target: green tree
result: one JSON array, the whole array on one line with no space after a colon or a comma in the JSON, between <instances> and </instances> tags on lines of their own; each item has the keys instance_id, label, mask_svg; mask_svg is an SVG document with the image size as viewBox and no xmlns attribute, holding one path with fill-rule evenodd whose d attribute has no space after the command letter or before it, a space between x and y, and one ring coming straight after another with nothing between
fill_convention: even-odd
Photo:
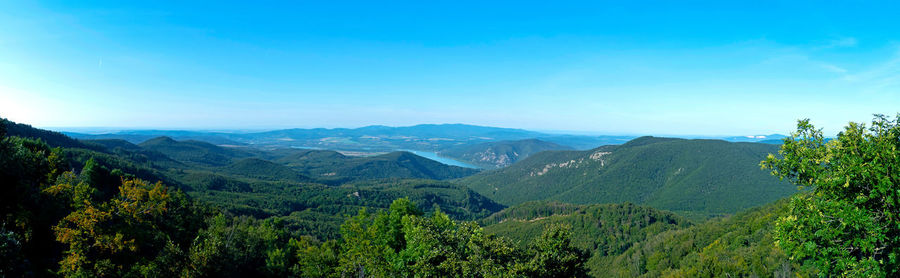
<instances>
[{"instance_id":1,"label":"green tree","mask_svg":"<svg viewBox=\"0 0 900 278\"><path fill-rule=\"evenodd\" d=\"M180 262L185 261L182 250L176 243L180 230L190 226L187 222L192 217L174 216L171 214L192 214L191 210L185 206L190 204L180 191L171 190L160 183L151 184L141 180L122 180L116 197L106 202L97 202L87 198L74 198L82 202L77 208L59 222L55 228L57 241L69 246L60 262L60 274L71 277L94 276L158 275L169 276L177 274L180 270ZM48 188L46 192L63 195L78 196L83 193L76 192L86 184L82 181L78 186L72 187L65 183ZM75 190L75 193L65 194L68 190ZM183 236L189 235L191 231L186 231Z\"/></svg>"},{"instance_id":2,"label":"green tree","mask_svg":"<svg viewBox=\"0 0 900 278\"><path fill-rule=\"evenodd\" d=\"M532 244L533 256L527 265L527 270L528 276L535 277L587 277L587 270L584 265L589 255L586 252L574 247L572 243L572 237L571 226L565 225L550 225L536 241Z\"/></svg>"},{"instance_id":3,"label":"green tree","mask_svg":"<svg viewBox=\"0 0 900 278\"><path fill-rule=\"evenodd\" d=\"M894 119L877 114L868 129L864 124L851 123L832 140L826 140L821 131L805 120L799 121L796 132L784 140L778 157L770 154L761 164L764 169L771 169L773 175L789 179L795 184L813 189L792 197L787 216L780 218L776 224L775 235L778 244L796 261L800 261L819 270L821 276L879 277L900 275L899 253L900 249L900 162L900 116Z\"/></svg>"}]
</instances>

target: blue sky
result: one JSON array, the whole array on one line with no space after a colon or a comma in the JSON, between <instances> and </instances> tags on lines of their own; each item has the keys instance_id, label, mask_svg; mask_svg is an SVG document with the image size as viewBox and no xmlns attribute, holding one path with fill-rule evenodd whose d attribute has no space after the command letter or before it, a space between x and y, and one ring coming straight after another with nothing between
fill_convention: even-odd
<instances>
[{"instance_id":1,"label":"blue sky","mask_svg":"<svg viewBox=\"0 0 900 278\"><path fill-rule=\"evenodd\" d=\"M560 130L615 134L698 135L736 135L791 132L798 118L808 118L831 134L850 121L869 121L873 112L892 115L900 111L900 20L896 20L897 3L856 1L824 5L820 2L717 1L501 2L474 1L354 2L330 1L287 3L260 1L229 2L97 1L0 1L0 116L41 127L109 127L202 129L217 128L352 127L376 124L398 126L425 123L461 123L542 130Z\"/></svg>"}]
</instances>

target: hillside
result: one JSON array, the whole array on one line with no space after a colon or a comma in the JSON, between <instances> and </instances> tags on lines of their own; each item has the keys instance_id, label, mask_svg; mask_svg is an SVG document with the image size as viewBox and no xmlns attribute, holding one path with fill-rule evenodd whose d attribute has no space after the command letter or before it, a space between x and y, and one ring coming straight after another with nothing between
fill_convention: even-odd
<instances>
[{"instance_id":1,"label":"hillside","mask_svg":"<svg viewBox=\"0 0 900 278\"><path fill-rule=\"evenodd\" d=\"M203 166L223 166L231 163L238 158L244 158L254 156L251 153L236 149L217 146L206 142L189 140L187 141L177 141L168 137L158 137L143 142L137 145L144 149L158 152L178 161Z\"/></svg>"},{"instance_id":2,"label":"hillside","mask_svg":"<svg viewBox=\"0 0 900 278\"><path fill-rule=\"evenodd\" d=\"M4 121L3 127L14 126L16 134L51 142L50 147L61 146L65 169L73 169L77 173L89 159L109 170L118 170L148 181L159 181L183 190L192 197L229 214L281 219L295 231L322 239L332 239L338 237L338 228L345 214L355 214L361 208L377 209L387 207L395 198L408 197L420 204L425 211L432 211L435 205L452 217L463 220L475 220L501 210L503 206L463 186L425 179L403 179L408 178L456 178L475 173L472 169L449 166L405 152L400 152L371 157L348 157L332 151L293 149L282 149L270 151L250 151L216 146L205 142L189 141L177 141L167 137L160 137L136 145L124 140L110 139L86 140L79 141L58 133L38 129L25 125ZM325 185L295 169L302 166L320 173L341 172L341 180ZM353 184L342 184L352 180Z\"/></svg>"},{"instance_id":3,"label":"hillside","mask_svg":"<svg viewBox=\"0 0 900 278\"><path fill-rule=\"evenodd\" d=\"M787 257L775 244L772 234L775 220L786 213L788 201L783 199L773 203L741 212L729 217L714 219L698 225L690 225L680 217L650 208L626 204L596 205L578 205L545 201L525 203L505 209L481 221L486 226L485 231L524 242L532 241L539 236L541 228L554 224L564 224L573 227L573 243L580 248L591 252L591 257L587 263L591 275L597 277L792 277L796 271L805 277L816 276L806 270L800 272L801 266L788 262Z\"/></svg>"},{"instance_id":4,"label":"hillside","mask_svg":"<svg viewBox=\"0 0 900 278\"><path fill-rule=\"evenodd\" d=\"M219 168L216 170L232 174L252 178L267 180L283 180L288 181L309 182L313 180L308 177L304 176L288 167L283 165L260 159L254 158L245 158L247 159L242 159L229 165Z\"/></svg>"},{"instance_id":5,"label":"hillside","mask_svg":"<svg viewBox=\"0 0 900 278\"><path fill-rule=\"evenodd\" d=\"M734 213L747 208L771 202L795 192L795 187L779 180L760 170L758 164L768 153L777 153L778 146L758 143L733 143L717 140L690 140L666 138L640 137L620 146L606 146L587 151L552 151L539 153L508 167L478 174L456 181L507 206L533 200L553 200L583 204L632 202L681 213L696 220L711 216Z\"/></svg>"},{"instance_id":6,"label":"hillside","mask_svg":"<svg viewBox=\"0 0 900 278\"><path fill-rule=\"evenodd\" d=\"M773 203L744 211L729 217L717 219L684 229L668 231L657 234L633 246L621 254L601 265L591 265L595 269L603 269L609 276L626 277L688 277L711 276L750 277L816 277L816 271L788 261L788 256L774 244L773 231L776 219L787 214L789 201L783 199Z\"/></svg>"},{"instance_id":7,"label":"hillside","mask_svg":"<svg viewBox=\"0 0 900 278\"><path fill-rule=\"evenodd\" d=\"M569 150L569 147L536 139L526 139L524 140L491 142L455 147L440 152L441 155L453 158L486 168L500 168L508 166L531 155L542 151L553 150Z\"/></svg>"},{"instance_id":8,"label":"hillside","mask_svg":"<svg viewBox=\"0 0 900 278\"><path fill-rule=\"evenodd\" d=\"M593 276L606 276L604 270L596 266L607 267L610 260L648 238L667 231L683 229L690 225L686 219L671 213L631 204L576 205L548 202L531 202L508 208L491 216L488 221L496 223L485 227L486 232L510 238L521 243L530 242L538 238L543 230L552 225L561 224L572 227L573 245L584 250L588 250L591 256L587 263L589 267L593 266Z\"/></svg>"},{"instance_id":9,"label":"hillside","mask_svg":"<svg viewBox=\"0 0 900 278\"><path fill-rule=\"evenodd\" d=\"M442 180L459 178L475 174L478 170L467 168L447 165L407 152L394 152L381 155L365 157L349 157L333 151L319 150L290 150L289 153L275 160L308 176L330 183L339 183L370 179L399 178L420 178Z\"/></svg>"}]
</instances>

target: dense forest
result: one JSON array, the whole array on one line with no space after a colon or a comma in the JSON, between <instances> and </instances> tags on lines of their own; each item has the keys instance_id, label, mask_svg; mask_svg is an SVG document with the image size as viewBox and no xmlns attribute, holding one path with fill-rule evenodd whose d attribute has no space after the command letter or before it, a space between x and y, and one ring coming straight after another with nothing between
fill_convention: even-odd
<instances>
[{"instance_id":1,"label":"dense forest","mask_svg":"<svg viewBox=\"0 0 900 278\"><path fill-rule=\"evenodd\" d=\"M703 221L707 218L731 214L753 207L763 205L788 196L796 192L796 187L760 170L758 164L767 154L777 152L778 145L755 143L735 143L718 140L691 140L671 138L640 137L621 145L608 145L585 151L550 151L538 153L508 167L492 171L487 171L461 179L457 182L505 205L515 205L526 201L547 200L584 204L630 202L676 212L693 220Z\"/></svg>"},{"instance_id":2,"label":"dense forest","mask_svg":"<svg viewBox=\"0 0 900 278\"><path fill-rule=\"evenodd\" d=\"M64 135L2 120L0 132L0 277L64 276L239 277L253 276L340 277L423 277L806 277L813 276L894 277L898 268L898 167L900 163L900 120L879 116L869 126L852 123L834 139L828 139L805 120L780 146L642 137L621 146L607 146L588 151L554 151L538 153L509 167L477 174L402 152L373 157L347 157L327 150L257 149L241 146L225 147L207 142L156 138L137 144L121 140L75 140ZM601 187L550 196L613 196L590 203L581 199L544 198L520 202L486 191L472 181L497 181L507 175L505 191L516 185L525 197L537 190L521 174L548 161L583 161L590 164L548 170L542 182L586 189L587 170L598 171L603 178L619 178L612 190ZM739 179L742 185L763 180L740 167L748 167L804 187L799 191L772 190L782 182L760 184L725 195L704 190L705 206L683 210L667 207L662 197L709 177L708 185ZM653 196L633 195L642 188L654 188ZM738 185L719 185L716 190L728 190ZM725 198L742 194L743 202Z\"/></svg>"},{"instance_id":3,"label":"dense forest","mask_svg":"<svg viewBox=\"0 0 900 278\"><path fill-rule=\"evenodd\" d=\"M64 155L62 147L52 148L42 140L6 136L6 129L0 129L0 162L2 166L3 197L0 251L2 276L149 276L160 277L332 276L448 276L579 276L584 274L584 254L570 245L570 231L565 227L548 228L541 238L526 248L517 248L506 239L486 234L476 223L454 221L436 205L433 213L425 213L406 197L393 200L388 209L369 212L364 208L340 224L340 239L323 241L307 236L294 236L282 220L275 218L260 220L250 216L225 215L221 210L193 200L179 189L156 182L148 182L118 168L110 169L90 158L82 165Z\"/></svg>"}]
</instances>

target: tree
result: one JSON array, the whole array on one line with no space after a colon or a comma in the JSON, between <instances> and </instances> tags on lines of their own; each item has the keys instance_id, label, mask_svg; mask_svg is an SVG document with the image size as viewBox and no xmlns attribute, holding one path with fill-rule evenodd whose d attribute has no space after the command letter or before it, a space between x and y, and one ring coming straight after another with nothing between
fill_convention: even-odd
<instances>
[{"instance_id":1,"label":"tree","mask_svg":"<svg viewBox=\"0 0 900 278\"><path fill-rule=\"evenodd\" d=\"M101 203L89 198L75 198L83 203L73 207L78 208L62 219L55 228L57 241L68 246L60 265L60 274L67 276L127 276L152 274L166 276L176 275L181 267L171 264L185 261L182 248L177 245L179 230L191 226L183 221L188 221L192 218L177 214L192 214L182 193L168 188L160 183L151 184L139 179L122 180L115 198ZM82 181L77 187L66 186L70 183L62 183L47 189L52 194L79 196L79 192L64 194L69 190L74 190L87 185Z\"/></svg>"},{"instance_id":2,"label":"tree","mask_svg":"<svg viewBox=\"0 0 900 278\"><path fill-rule=\"evenodd\" d=\"M584 265L590 255L572 245L572 240L571 226L556 224L548 226L541 236L532 244L532 248L534 255L527 265L528 269L528 276L535 277L587 277L587 270Z\"/></svg>"},{"instance_id":3,"label":"tree","mask_svg":"<svg viewBox=\"0 0 900 278\"><path fill-rule=\"evenodd\" d=\"M792 197L788 214L778 220L775 231L776 243L790 255L792 260L802 262L819 270L821 276L879 277L900 275L900 265L898 255L900 251L900 172L900 114L895 120L877 114L870 127L852 122L833 140L826 140L821 131L805 120L799 121L795 132L785 140L779 152L780 158L770 154L760 165L765 169L771 169L773 175L790 180L801 187L812 189Z\"/></svg>"}]
</instances>

